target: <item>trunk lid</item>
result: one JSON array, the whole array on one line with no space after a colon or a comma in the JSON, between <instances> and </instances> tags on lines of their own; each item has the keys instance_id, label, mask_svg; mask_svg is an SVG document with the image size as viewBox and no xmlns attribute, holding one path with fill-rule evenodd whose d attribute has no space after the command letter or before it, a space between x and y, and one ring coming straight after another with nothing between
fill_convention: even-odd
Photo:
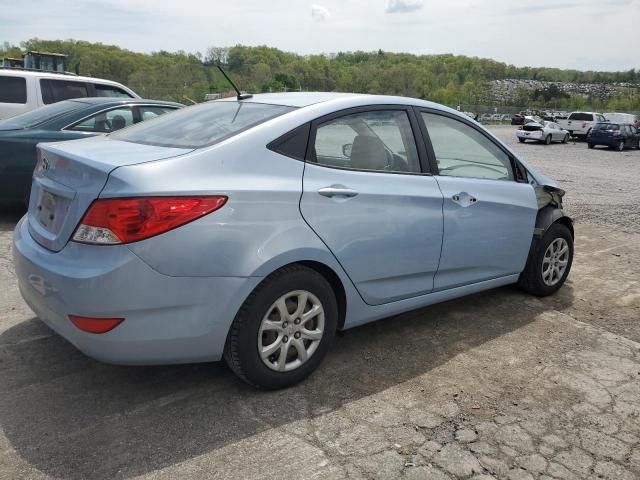
<instances>
[{"instance_id":1,"label":"trunk lid","mask_svg":"<svg viewBox=\"0 0 640 480\"><path fill-rule=\"evenodd\" d=\"M60 251L68 241L92 201L98 197L104 186L111 171L121 166L130 165L162 159L188 153L190 149L159 147L112 140L107 137L98 137L89 139L59 143L38 144L38 160L33 176L28 214L29 230L32 236L39 244L52 251Z\"/></svg>"}]
</instances>

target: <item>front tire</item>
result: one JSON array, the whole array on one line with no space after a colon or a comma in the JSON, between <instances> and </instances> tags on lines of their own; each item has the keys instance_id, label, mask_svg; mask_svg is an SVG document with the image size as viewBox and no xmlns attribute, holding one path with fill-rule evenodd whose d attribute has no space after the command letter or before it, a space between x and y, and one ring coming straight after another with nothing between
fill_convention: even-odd
<instances>
[{"instance_id":1,"label":"front tire","mask_svg":"<svg viewBox=\"0 0 640 480\"><path fill-rule=\"evenodd\" d=\"M336 297L328 281L316 271L304 266L296 264L279 269L261 282L251 294L240 309L230 329L225 346L224 357L231 370L244 381L257 388L270 389L284 388L300 382L312 373L322 361L332 343L337 326L338 312Z\"/></svg>"},{"instance_id":2,"label":"front tire","mask_svg":"<svg viewBox=\"0 0 640 480\"><path fill-rule=\"evenodd\" d=\"M518 281L518 286L529 293L541 297L552 295L564 284L571 268L574 250L572 234L564 224L554 223L536 244L530 254L525 267Z\"/></svg>"}]
</instances>

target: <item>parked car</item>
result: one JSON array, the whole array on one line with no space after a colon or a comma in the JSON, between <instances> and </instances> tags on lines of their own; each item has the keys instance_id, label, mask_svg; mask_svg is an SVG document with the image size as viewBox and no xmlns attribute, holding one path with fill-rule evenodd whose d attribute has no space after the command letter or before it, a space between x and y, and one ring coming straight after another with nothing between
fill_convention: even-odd
<instances>
[{"instance_id":1,"label":"parked car","mask_svg":"<svg viewBox=\"0 0 640 480\"><path fill-rule=\"evenodd\" d=\"M532 140L549 145L554 141L564 143L568 143L570 135L568 131L561 128L557 123L543 120L539 122L533 121L526 124L519 128L516 132L519 142L523 143L527 140Z\"/></svg>"},{"instance_id":2,"label":"parked car","mask_svg":"<svg viewBox=\"0 0 640 480\"><path fill-rule=\"evenodd\" d=\"M524 123L525 115L519 114L514 114L511 118L511 125L523 125Z\"/></svg>"},{"instance_id":3,"label":"parked car","mask_svg":"<svg viewBox=\"0 0 640 480\"><path fill-rule=\"evenodd\" d=\"M606 121L605 117L601 114L592 112L572 112L567 119L558 120L557 123L564 129L569 131L571 136L586 139L594 125L597 123Z\"/></svg>"},{"instance_id":4,"label":"parked car","mask_svg":"<svg viewBox=\"0 0 640 480\"><path fill-rule=\"evenodd\" d=\"M34 71L19 69L11 69L0 68L0 120L33 110L60 101L77 98L96 97L140 98L137 94L125 86L113 81L97 78L77 76L76 75L43 71Z\"/></svg>"},{"instance_id":5,"label":"parked car","mask_svg":"<svg viewBox=\"0 0 640 480\"><path fill-rule=\"evenodd\" d=\"M494 114L491 116L491 120L494 121L501 121L502 117L502 115L500 114Z\"/></svg>"},{"instance_id":6,"label":"parked car","mask_svg":"<svg viewBox=\"0 0 640 480\"><path fill-rule=\"evenodd\" d=\"M626 148L636 148L640 149L640 134L636 127L632 125L605 122L603 123L597 123L592 130L588 138L588 148L593 148L597 145L604 145L622 152Z\"/></svg>"},{"instance_id":7,"label":"parked car","mask_svg":"<svg viewBox=\"0 0 640 480\"><path fill-rule=\"evenodd\" d=\"M60 102L7 119L0 121L0 204L27 204L31 187L31 177L37 161L36 145L41 142L72 140L112 132L120 129L182 107L178 103L137 99L97 98L85 98Z\"/></svg>"},{"instance_id":8,"label":"parked car","mask_svg":"<svg viewBox=\"0 0 640 480\"><path fill-rule=\"evenodd\" d=\"M152 364L226 360L233 371L250 384L265 388L281 388L302 380L321 364L336 331L479 291L514 283L537 296L553 295L567 279L573 256L573 225L562 209L563 191L519 157L482 126L453 109L422 100L384 96L297 92L257 95L248 99L227 99L199 104L105 137L40 145L28 214L16 226L13 245L15 273L25 301L41 319L85 353L100 360L121 364Z\"/></svg>"},{"instance_id":9,"label":"parked car","mask_svg":"<svg viewBox=\"0 0 640 480\"><path fill-rule=\"evenodd\" d=\"M491 121L492 119L492 114L485 113L480 116L480 121L482 122Z\"/></svg>"},{"instance_id":10,"label":"parked car","mask_svg":"<svg viewBox=\"0 0 640 480\"><path fill-rule=\"evenodd\" d=\"M625 124L634 125L640 118L638 115L626 113L621 113L610 112L606 113L603 113L604 117L605 117L606 121L619 124Z\"/></svg>"}]
</instances>

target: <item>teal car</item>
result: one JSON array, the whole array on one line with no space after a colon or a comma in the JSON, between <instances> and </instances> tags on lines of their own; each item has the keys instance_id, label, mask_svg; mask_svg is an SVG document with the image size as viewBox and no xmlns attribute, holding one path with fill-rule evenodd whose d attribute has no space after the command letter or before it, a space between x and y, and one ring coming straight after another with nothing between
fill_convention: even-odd
<instances>
[{"instance_id":1,"label":"teal car","mask_svg":"<svg viewBox=\"0 0 640 480\"><path fill-rule=\"evenodd\" d=\"M102 134L107 134L134 124L154 118L182 107L180 103L137 99L107 98L83 98L55 103L23 114L0 121L0 205L4 206L28 204L33 171L36 164L36 147L38 143L79 139Z\"/></svg>"}]
</instances>

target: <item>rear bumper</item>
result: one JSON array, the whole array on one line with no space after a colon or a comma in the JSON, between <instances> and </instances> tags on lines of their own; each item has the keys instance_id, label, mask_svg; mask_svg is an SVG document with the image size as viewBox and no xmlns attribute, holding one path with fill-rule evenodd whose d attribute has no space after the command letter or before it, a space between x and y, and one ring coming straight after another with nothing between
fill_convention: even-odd
<instances>
[{"instance_id":1,"label":"rear bumper","mask_svg":"<svg viewBox=\"0 0 640 480\"><path fill-rule=\"evenodd\" d=\"M541 141L543 138L543 132L541 131L530 131L518 130L516 134L518 138Z\"/></svg>"},{"instance_id":2,"label":"rear bumper","mask_svg":"<svg viewBox=\"0 0 640 480\"><path fill-rule=\"evenodd\" d=\"M614 146L619 143L620 139L606 138L599 138L589 137L589 143L596 145Z\"/></svg>"},{"instance_id":3,"label":"rear bumper","mask_svg":"<svg viewBox=\"0 0 640 480\"><path fill-rule=\"evenodd\" d=\"M14 235L14 266L21 294L32 310L51 328L89 356L108 363L125 364L159 364L215 361L221 358L228 329L243 301L262 278L255 277L173 277L157 273L125 246L92 246L70 243L58 253L51 252L35 242L28 231L26 217L17 226ZM68 318L69 314L97 317L122 317L126 320L110 332L102 334L87 333L76 328Z\"/></svg>"}]
</instances>

